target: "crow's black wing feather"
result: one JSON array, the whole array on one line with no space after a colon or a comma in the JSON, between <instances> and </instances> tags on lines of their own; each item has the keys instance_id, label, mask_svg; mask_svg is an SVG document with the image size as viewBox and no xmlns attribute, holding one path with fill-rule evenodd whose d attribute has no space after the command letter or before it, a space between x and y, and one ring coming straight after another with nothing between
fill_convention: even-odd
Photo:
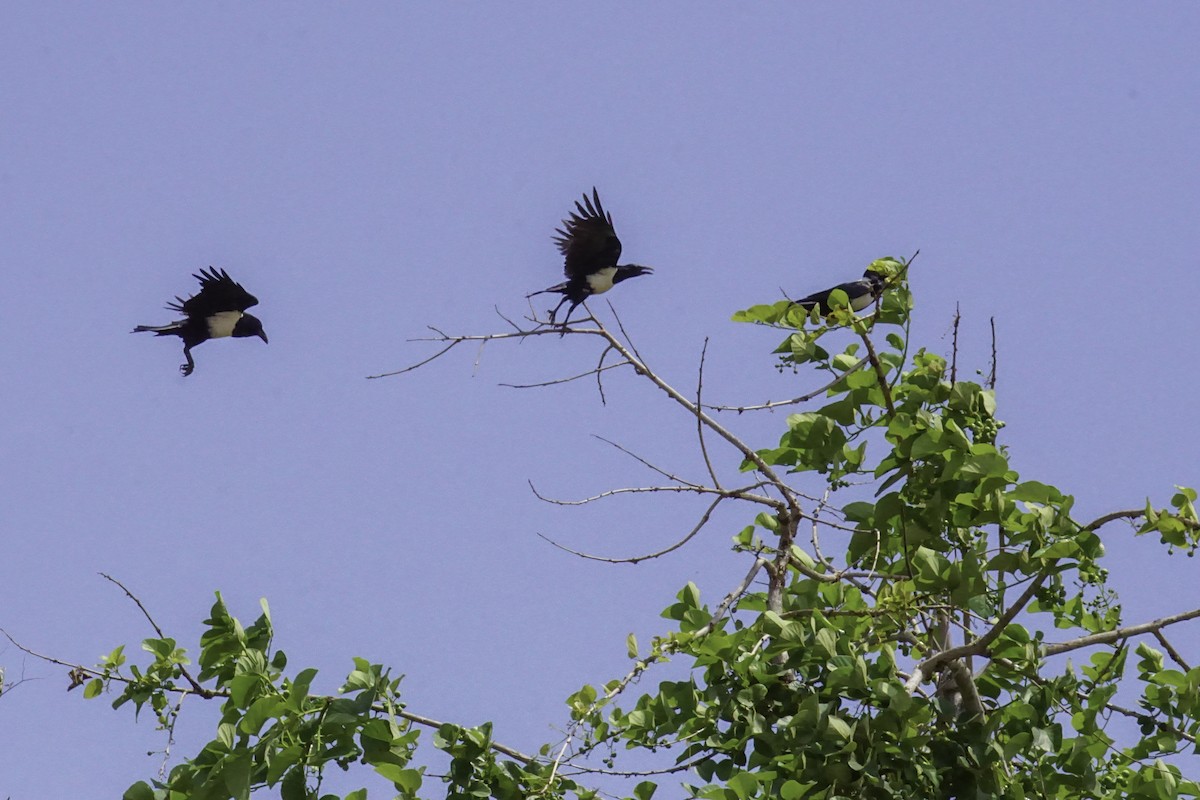
<instances>
[{"instance_id":1,"label":"crow's black wing feather","mask_svg":"<svg viewBox=\"0 0 1200 800\"><path fill-rule=\"evenodd\" d=\"M193 276L199 280L201 287L200 291L186 300L176 297L177 303L168 305L172 310L181 311L191 317L207 317L220 312L235 311L243 311L257 304L258 300L232 279L225 270L210 267Z\"/></svg>"},{"instance_id":2,"label":"crow's black wing feather","mask_svg":"<svg viewBox=\"0 0 1200 800\"><path fill-rule=\"evenodd\" d=\"M594 186L592 199L584 194L582 203L576 200L576 211L571 213L568 219L563 220L564 227L556 230L559 236L553 238L564 258L564 274L569 278L581 278L605 268L616 266L621 254L621 244L613 226L611 215L606 213L601 204L597 191Z\"/></svg>"},{"instance_id":3,"label":"crow's black wing feather","mask_svg":"<svg viewBox=\"0 0 1200 800\"><path fill-rule=\"evenodd\" d=\"M811 309L816 306L821 314L829 313L829 301L833 292L839 290L845 293L852 309L859 310L869 304L861 301L866 298L874 298L876 292L874 283L870 278L857 281L843 283L829 289L813 293L794 302L806 309Z\"/></svg>"}]
</instances>

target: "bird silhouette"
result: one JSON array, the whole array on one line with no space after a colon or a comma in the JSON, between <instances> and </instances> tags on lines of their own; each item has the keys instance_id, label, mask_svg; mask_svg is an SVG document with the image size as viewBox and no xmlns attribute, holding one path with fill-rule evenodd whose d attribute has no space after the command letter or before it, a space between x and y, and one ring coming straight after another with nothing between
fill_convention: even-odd
<instances>
[{"instance_id":1,"label":"bird silhouette","mask_svg":"<svg viewBox=\"0 0 1200 800\"><path fill-rule=\"evenodd\" d=\"M176 335L183 340L186 363L179 367L183 377L192 374L195 364L190 352L192 348L212 338L256 336L268 342L260 320L244 311L258 303L257 299L231 278L225 270L211 267L193 276L200 282L201 290L186 300L176 296L175 301L165 305L168 310L184 314L184 318L163 326L138 325L132 332L154 332L157 336Z\"/></svg>"},{"instance_id":2,"label":"bird silhouette","mask_svg":"<svg viewBox=\"0 0 1200 800\"><path fill-rule=\"evenodd\" d=\"M562 325L565 330L574 309L592 295L603 293L624 280L653 272L652 268L638 265L617 265L623 248L614 228L611 215L603 209L597 190L593 187L592 197L583 194L583 202L576 201L576 210L563 220L563 228L556 229L557 236L553 238L564 258L564 273L567 280L546 289L529 294L527 298L546 293L558 293L563 295L557 306L550 311L549 320L554 325L557 313L564 303L571 302Z\"/></svg>"},{"instance_id":3,"label":"bird silhouette","mask_svg":"<svg viewBox=\"0 0 1200 800\"><path fill-rule=\"evenodd\" d=\"M880 295L886 283L884 276L868 268L862 279L837 285L831 288L816 292L798 300L792 301L792 305L799 305L809 312L815 307L822 316L829 314L831 310L829 303L832 292L840 290L846 295L850 308L856 312L865 309Z\"/></svg>"}]
</instances>

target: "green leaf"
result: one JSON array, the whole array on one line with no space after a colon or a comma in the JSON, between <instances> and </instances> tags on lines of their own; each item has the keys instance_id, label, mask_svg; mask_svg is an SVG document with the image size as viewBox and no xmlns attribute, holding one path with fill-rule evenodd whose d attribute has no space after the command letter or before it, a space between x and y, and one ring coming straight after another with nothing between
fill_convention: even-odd
<instances>
[{"instance_id":1,"label":"green leaf","mask_svg":"<svg viewBox=\"0 0 1200 800\"><path fill-rule=\"evenodd\" d=\"M629 658L634 659L638 658L638 643L635 634L631 632L628 635L626 640L627 652Z\"/></svg>"},{"instance_id":2,"label":"green leaf","mask_svg":"<svg viewBox=\"0 0 1200 800\"><path fill-rule=\"evenodd\" d=\"M758 779L753 773L745 772L738 772L729 779L727 783L728 787L739 800L743 800L747 798L753 797L757 790L758 784Z\"/></svg>"},{"instance_id":3,"label":"green leaf","mask_svg":"<svg viewBox=\"0 0 1200 800\"><path fill-rule=\"evenodd\" d=\"M217 732L217 740L228 750L233 748L235 733L235 726L231 723L224 722L218 725Z\"/></svg>"},{"instance_id":4,"label":"green leaf","mask_svg":"<svg viewBox=\"0 0 1200 800\"><path fill-rule=\"evenodd\" d=\"M837 654L838 635L831 628L822 628L816 632L815 642L826 657L832 657Z\"/></svg>"},{"instance_id":5,"label":"green leaf","mask_svg":"<svg viewBox=\"0 0 1200 800\"><path fill-rule=\"evenodd\" d=\"M123 795L122 800L155 800L155 796L153 791L149 785L144 782L140 781L130 786Z\"/></svg>"},{"instance_id":6,"label":"green leaf","mask_svg":"<svg viewBox=\"0 0 1200 800\"><path fill-rule=\"evenodd\" d=\"M827 720L830 731L834 733L841 742L847 741L851 738L852 732L852 727L844 720L834 715L830 715Z\"/></svg>"},{"instance_id":7,"label":"green leaf","mask_svg":"<svg viewBox=\"0 0 1200 800\"><path fill-rule=\"evenodd\" d=\"M247 710L238 725L238 730L247 735L257 735L266 721L276 716L285 702L277 696L263 696L254 701Z\"/></svg>"},{"instance_id":8,"label":"green leaf","mask_svg":"<svg viewBox=\"0 0 1200 800\"><path fill-rule=\"evenodd\" d=\"M308 800L309 796L306 784L306 774L303 766L297 765L287 772L280 784L280 794L281 800Z\"/></svg>"},{"instance_id":9,"label":"green leaf","mask_svg":"<svg viewBox=\"0 0 1200 800\"><path fill-rule=\"evenodd\" d=\"M657 789L657 785L649 781L641 781L634 789L633 795L636 800L651 800L654 794Z\"/></svg>"},{"instance_id":10,"label":"green leaf","mask_svg":"<svg viewBox=\"0 0 1200 800\"><path fill-rule=\"evenodd\" d=\"M419 789L422 783L422 776L420 770L416 769L404 768L398 765L389 763L374 764L375 771L387 780L392 782L396 788L404 792L413 793Z\"/></svg>"},{"instance_id":11,"label":"green leaf","mask_svg":"<svg viewBox=\"0 0 1200 800\"><path fill-rule=\"evenodd\" d=\"M1035 481L1025 481L1008 490L1008 496L1014 500L1038 503L1044 505L1061 502L1063 498L1062 494L1054 487Z\"/></svg>"},{"instance_id":12,"label":"green leaf","mask_svg":"<svg viewBox=\"0 0 1200 800\"><path fill-rule=\"evenodd\" d=\"M312 682L318 673L318 669L308 668L299 672L291 682L290 691L292 699L306 699L309 693Z\"/></svg>"},{"instance_id":13,"label":"green leaf","mask_svg":"<svg viewBox=\"0 0 1200 800\"><path fill-rule=\"evenodd\" d=\"M243 754L226 759L222 764L221 774L225 785L233 800L248 800L250 795L250 778L251 764L249 754Z\"/></svg>"}]
</instances>

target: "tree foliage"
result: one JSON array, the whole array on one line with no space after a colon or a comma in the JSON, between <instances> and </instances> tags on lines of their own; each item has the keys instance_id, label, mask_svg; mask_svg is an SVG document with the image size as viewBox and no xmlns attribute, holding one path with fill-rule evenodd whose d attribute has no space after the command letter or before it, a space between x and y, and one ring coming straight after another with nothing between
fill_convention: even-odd
<instances>
[{"instance_id":1,"label":"tree foliage","mask_svg":"<svg viewBox=\"0 0 1200 800\"><path fill-rule=\"evenodd\" d=\"M1200 608L1155 621L1127 622L1109 580L1099 528L1124 519L1174 552L1192 555L1200 540L1194 489L1178 488L1168 508L1119 509L1090 522L1072 516L1073 497L1056 486L1021 478L1011 466L991 386L958 379L955 361L909 344L908 262L888 257L871 265L889 279L880 301L860 317L843 304L823 319L786 300L737 312L734 320L777 328L786 335L774 354L778 368L822 377L825 386L794 399L733 409L707 405L675 388L641 361L633 344L591 317L566 333L597 338L603 347L595 368L567 380L595 376L603 396L603 376L622 366L659 388L698 424L698 454L711 480L610 492L668 490L692 493L709 505L678 546L701 532L717 504L741 505L748 524L734 535L730 558L745 560L745 578L714 603L690 583L664 608L665 629L643 649L630 637L631 672L567 697L569 720L564 738L529 755L495 741L492 726L466 727L430 720L408 709L390 668L356 658L337 696L311 694L315 669L293 669L276 641L266 602L255 623L245 628L217 596L192 665L187 653L159 630L142 644L148 658L134 666L119 646L97 668L72 667L88 697L116 694L113 705L152 710L163 728L172 729L185 695L220 703L214 738L159 780L137 782L125 798L245 798L258 789L285 799L320 798L328 768L370 768L392 784L396 797L592 798L611 791L617 777L627 797L764 798L1164 798L1200 796L1200 783L1173 756L1198 753L1200 675L1166 638L1170 625L1200 616ZM720 412L743 412L793 406L777 442L751 445L719 420ZM462 342L561 335L557 328L514 326L511 332L473 336L435 335L443 354ZM448 766L434 778L421 748L432 745ZM716 439L732 446L733 461L715 461ZM670 660L676 670L655 682L654 672ZM638 751L637 768L624 766L629 751Z\"/></svg>"}]
</instances>

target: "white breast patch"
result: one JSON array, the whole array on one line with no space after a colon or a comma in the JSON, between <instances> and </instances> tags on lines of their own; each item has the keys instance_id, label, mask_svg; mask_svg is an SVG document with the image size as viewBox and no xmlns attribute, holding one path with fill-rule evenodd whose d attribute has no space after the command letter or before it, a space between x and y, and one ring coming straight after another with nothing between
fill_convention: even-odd
<instances>
[{"instance_id":1,"label":"white breast patch","mask_svg":"<svg viewBox=\"0 0 1200 800\"><path fill-rule=\"evenodd\" d=\"M851 310L857 311L861 311L871 305L876 298L870 292L854 299L850 303Z\"/></svg>"},{"instance_id":2,"label":"white breast patch","mask_svg":"<svg viewBox=\"0 0 1200 800\"><path fill-rule=\"evenodd\" d=\"M587 282L593 294L599 294L607 291L614 286L613 278L618 270L614 267L609 267L587 276Z\"/></svg>"},{"instance_id":3,"label":"white breast patch","mask_svg":"<svg viewBox=\"0 0 1200 800\"><path fill-rule=\"evenodd\" d=\"M243 315L240 311L227 311L225 312L220 312L209 317L207 321L209 334L211 338L231 337L234 327Z\"/></svg>"}]
</instances>

